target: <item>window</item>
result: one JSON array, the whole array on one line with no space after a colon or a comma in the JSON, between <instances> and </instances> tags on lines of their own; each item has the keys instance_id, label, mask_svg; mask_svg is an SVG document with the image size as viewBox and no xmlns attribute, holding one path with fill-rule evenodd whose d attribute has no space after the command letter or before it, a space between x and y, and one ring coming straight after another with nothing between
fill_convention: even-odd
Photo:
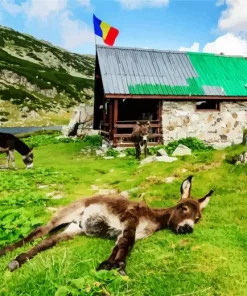
<instances>
[{"instance_id":1,"label":"window","mask_svg":"<svg viewBox=\"0 0 247 296\"><path fill-rule=\"evenodd\" d=\"M214 110L215 111L219 111L220 109L220 103L217 101L213 100L209 100L207 101L197 101L196 104L196 110L203 110L207 111L206 110L210 111Z\"/></svg>"}]
</instances>

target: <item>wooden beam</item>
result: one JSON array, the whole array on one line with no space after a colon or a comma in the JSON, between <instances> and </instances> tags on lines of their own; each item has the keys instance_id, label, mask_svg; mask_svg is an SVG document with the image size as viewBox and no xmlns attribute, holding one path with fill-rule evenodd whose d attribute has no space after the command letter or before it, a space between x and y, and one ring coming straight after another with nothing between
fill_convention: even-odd
<instances>
[{"instance_id":1,"label":"wooden beam","mask_svg":"<svg viewBox=\"0 0 247 296\"><path fill-rule=\"evenodd\" d=\"M124 143L119 143L118 142L117 147L134 147L134 144L130 142L126 142ZM155 142L148 142L147 146L150 146L148 147L152 146L156 146L160 144L161 143Z\"/></svg>"},{"instance_id":2,"label":"wooden beam","mask_svg":"<svg viewBox=\"0 0 247 296\"><path fill-rule=\"evenodd\" d=\"M109 132L102 130L100 132L101 134L109 136Z\"/></svg>"},{"instance_id":3,"label":"wooden beam","mask_svg":"<svg viewBox=\"0 0 247 296\"><path fill-rule=\"evenodd\" d=\"M114 134L114 138L119 138L124 137L128 138L131 137L131 134ZM149 138L157 138L161 136L161 134L151 134L150 133Z\"/></svg>"},{"instance_id":4,"label":"wooden beam","mask_svg":"<svg viewBox=\"0 0 247 296\"><path fill-rule=\"evenodd\" d=\"M159 121L160 122L162 123L162 102L161 99L158 103L157 117ZM162 125L161 123L160 125L157 129L157 133L159 134L163 134L162 133ZM160 139L159 137L158 140L160 142L162 138L162 135L161 135Z\"/></svg>"},{"instance_id":5,"label":"wooden beam","mask_svg":"<svg viewBox=\"0 0 247 296\"><path fill-rule=\"evenodd\" d=\"M116 139L115 135L117 132L116 123L118 119L118 101L116 98L114 101L114 107L113 122L113 128L114 126L113 133L113 145L116 146L117 144L117 137Z\"/></svg>"},{"instance_id":6,"label":"wooden beam","mask_svg":"<svg viewBox=\"0 0 247 296\"><path fill-rule=\"evenodd\" d=\"M105 94L105 98L112 99L150 99L175 100L210 100L229 101L233 100L240 101L245 101L247 100L247 96L191 96L183 95L185 96L165 95L144 95L116 94Z\"/></svg>"},{"instance_id":7,"label":"wooden beam","mask_svg":"<svg viewBox=\"0 0 247 296\"><path fill-rule=\"evenodd\" d=\"M114 128L132 128L137 124L122 124L118 123L120 124L116 124L115 123ZM150 124L150 127L161 127L161 124Z\"/></svg>"},{"instance_id":8,"label":"wooden beam","mask_svg":"<svg viewBox=\"0 0 247 296\"><path fill-rule=\"evenodd\" d=\"M113 138L113 103L111 100L109 103L109 140L112 140Z\"/></svg>"}]
</instances>

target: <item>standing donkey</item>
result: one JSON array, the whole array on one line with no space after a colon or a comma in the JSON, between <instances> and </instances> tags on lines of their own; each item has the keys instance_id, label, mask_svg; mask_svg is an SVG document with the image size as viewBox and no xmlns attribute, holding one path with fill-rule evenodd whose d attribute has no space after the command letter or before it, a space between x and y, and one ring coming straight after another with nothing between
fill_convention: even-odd
<instances>
[{"instance_id":1,"label":"standing donkey","mask_svg":"<svg viewBox=\"0 0 247 296\"><path fill-rule=\"evenodd\" d=\"M146 159L147 153L147 147L149 132L150 121L149 121L144 124L139 123L137 120L136 125L133 129L131 136L131 140L134 144L136 152L136 159L140 160L141 148L140 146L143 146L144 143L144 154Z\"/></svg>"},{"instance_id":2,"label":"standing donkey","mask_svg":"<svg viewBox=\"0 0 247 296\"><path fill-rule=\"evenodd\" d=\"M22 158L24 163L28 169L33 167L33 152L32 154L33 147L29 148L26 144L19 139L13 135L8 133L0 133L0 153L6 153L7 157L6 163L6 167L9 168L9 163L11 159L12 165L12 167L15 168L15 163L14 150L15 150L22 155Z\"/></svg>"},{"instance_id":3,"label":"standing donkey","mask_svg":"<svg viewBox=\"0 0 247 296\"><path fill-rule=\"evenodd\" d=\"M105 238L116 238L116 243L109 258L102 262L97 268L97 270L106 269L104 270L119 269L120 274L125 275L126 257L130 252L136 241L147 237L162 229L168 228L177 234L187 234L193 232L194 224L200 220L202 211L207 205L214 190L212 190L202 198L198 199L194 199L190 196L192 180L192 176L190 176L182 182L180 190L181 194L180 200L175 206L167 208L151 208L147 206L145 202L136 202L128 200L119 195L98 195L81 199L70 204L65 207L50 220L47 225L36 228L25 238L0 250L0 256L5 254L18 248L43 236L65 228L66 229L45 239L28 251L17 256L8 266L11 272L20 267L28 260L32 258L40 252L54 246L59 242L71 239L75 236L83 234L90 236L95 236Z\"/></svg>"}]
</instances>

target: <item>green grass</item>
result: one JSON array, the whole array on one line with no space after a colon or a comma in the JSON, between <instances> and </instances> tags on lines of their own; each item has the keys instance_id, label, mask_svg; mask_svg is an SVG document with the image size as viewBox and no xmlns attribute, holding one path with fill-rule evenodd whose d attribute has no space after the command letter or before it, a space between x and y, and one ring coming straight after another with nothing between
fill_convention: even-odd
<instances>
[{"instance_id":1,"label":"green grass","mask_svg":"<svg viewBox=\"0 0 247 296\"><path fill-rule=\"evenodd\" d=\"M167 230L161 231L146 239L136 243L127 262L128 278L122 278L113 272L95 272L95 267L110 254L115 241L79 236L72 241L64 242L38 255L13 273L5 269L9 261L22 252L30 248L31 243L0 258L0 295L8 296L21 295L39 296L62 295L149 295L218 295L246 295L247 287L247 166L233 166L222 161L226 151L216 151L198 152L172 163L153 163L140 168L137 162L132 157L108 160L83 155L79 152L88 142L75 142L51 144L47 139L34 148L35 166L33 170L25 170L20 156L16 153L18 171L0 171L0 178L0 247L15 240L19 237L28 233L33 228L48 221L52 215L49 207L58 208L72 201L92 194L96 192L91 189L91 185L96 185L100 188L114 188L120 191L136 187L141 188L130 197L139 201L138 193L146 192L146 200L150 206L173 206L178 200L181 181L191 174L195 176L192 189L193 196L201 197L211 189L216 190L212 198L193 234L184 236L177 236ZM52 192L63 195L63 199L53 199L45 195ZM173 183L165 184L163 178L175 176ZM6 162L1 155L0 162Z\"/></svg>"}]
</instances>

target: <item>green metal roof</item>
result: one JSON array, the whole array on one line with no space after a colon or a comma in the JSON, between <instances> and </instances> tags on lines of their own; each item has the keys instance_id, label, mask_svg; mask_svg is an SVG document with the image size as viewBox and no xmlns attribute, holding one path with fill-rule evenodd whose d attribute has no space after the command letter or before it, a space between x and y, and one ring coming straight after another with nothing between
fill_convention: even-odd
<instances>
[{"instance_id":1,"label":"green metal roof","mask_svg":"<svg viewBox=\"0 0 247 296\"><path fill-rule=\"evenodd\" d=\"M247 96L247 66L247 60L243 57L226 56L204 53L165 51L143 49L97 46L97 53L105 94L112 94L152 95L185 95L216 96Z\"/></svg>"}]
</instances>

